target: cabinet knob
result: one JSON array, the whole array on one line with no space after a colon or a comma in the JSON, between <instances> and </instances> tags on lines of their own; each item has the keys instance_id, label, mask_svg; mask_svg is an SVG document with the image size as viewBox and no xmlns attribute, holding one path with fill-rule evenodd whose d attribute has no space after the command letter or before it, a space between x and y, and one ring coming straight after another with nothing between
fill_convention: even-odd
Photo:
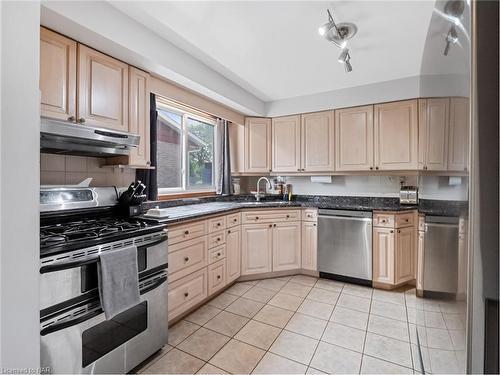
<instances>
[{"instance_id":1,"label":"cabinet knob","mask_svg":"<svg viewBox=\"0 0 500 375\"><path fill-rule=\"evenodd\" d=\"M257 216L256 215L255 220L258 220L260 218Z\"/></svg>"},{"instance_id":2,"label":"cabinet knob","mask_svg":"<svg viewBox=\"0 0 500 375\"><path fill-rule=\"evenodd\" d=\"M217 279L220 279L221 277L221 275L217 275Z\"/></svg>"},{"instance_id":3,"label":"cabinet knob","mask_svg":"<svg viewBox=\"0 0 500 375\"><path fill-rule=\"evenodd\" d=\"M406 217L405 222L409 222L409 219L407 218Z\"/></svg>"},{"instance_id":4,"label":"cabinet knob","mask_svg":"<svg viewBox=\"0 0 500 375\"><path fill-rule=\"evenodd\" d=\"M297 171L300 171L302 169L298 168Z\"/></svg>"},{"instance_id":5,"label":"cabinet knob","mask_svg":"<svg viewBox=\"0 0 500 375\"><path fill-rule=\"evenodd\" d=\"M387 221L384 219L382 219L381 222L384 223Z\"/></svg>"},{"instance_id":6,"label":"cabinet knob","mask_svg":"<svg viewBox=\"0 0 500 375\"><path fill-rule=\"evenodd\" d=\"M231 232L231 230L228 230L228 234L232 233Z\"/></svg>"},{"instance_id":7,"label":"cabinet knob","mask_svg":"<svg viewBox=\"0 0 500 375\"><path fill-rule=\"evenodd\" d=\"M188 297L189 295L188 291L187 293L186 291L184 294L184 297Z\"/></svg>"},{"instance_id":8,"label":"cabinet knob","mask_svg":"<svg viewBox=\"0 0 500 375\"><path fill-rule=\"evenodd\" d=\"M186 262L190 261L189 260L189 257L185 257L184 260Z\"/></svg>"},{"instance_id":9,"label":"cabinet knob","mask_svg":"<svg viewBox=\"0 0 500 375\"><path fill-rule=\"evenodd\" d=\"M392 230L390 230L390 233L394 233L394 231Z\"/></svg>"},{"instance_id":10,"label":"cabinet knob","mask_svg":"<svg viewBox=\"0 0 500 375\"><path fill-rule=\"evenodd\" d=\"M272 224L269 224L269 227L272 227Z\"/></svg>"},{"instance_id":11,"label":"cabinet knob","mask_svg":"<svg viewBox=\"0 0 500 375\"><path fill-rule=\"evenodd\" d=\"M290 214L289 216L287 213L286 218L290 218Z\"/></svg>"},{"instance_id":12,"label":"cabinet knob","mask_svg":"<svg viewBox=\"0 0 500 375\"><path fill-rule=\"evenodd\" d=\"M276 227L276 224L273 224L274 227Z\"/></svg>"},{"instance_id":13,"label":"cabinet knob","mask_svg":"<svg viewBox=\"0 0 500 375\"><path fill-rule=\"evenodd\" d=\"M379 167L377 166L374 168L377 170L379 170Z\"/></svg>"},{"instance_id":14,"label":"cabinet knob","mask_svg":"<svg viewBox=\"0 0 500 375\"><path fill-rule=\"evenodd\" d=\"M189 230L185 230L184 233L186 235L190 234L189 233Z\"/></svg>"},{"instance_id":15,"label":"cabinet knob","mask_svg":"<svg viewBox=\"0 0 500 375\"><path fill-rule=\"evenodd\" d=\"M220 257L221 255L220 251L219 253L218 251L217 256Z\"/></svg>"},{"instance_id":16,"label":"cabinet knob","mask_svg":"<svg viewBox=\"0 0 500 375\"><path fill-rule=\"evenodd\" d=\"M427 166L424 166L423 169L426 170L428 169Z\"/></svg>"},{"instance_id":17,"label":"cabinet knob","mask_svg":"<svg viewBox=\"0 0 500 375\"><path fill-rule=\"evenodd\" d=\"M310 214L308 214L307 217L310 218L313 216Z\"/></svg>"},{"instance_id":18,"label":"cabinet knob","mask_svg":"<svg viewBox=\"0 0 500 375\"><path fill-rule=\"evenodd\" d=\"M82 124L84 124L86 122L85 118L82 117L78 119L78 122Z\"/></svg>"},{"instance_id":19,"label":"cabinet knob","mask_svg":"<svg viewBox=\"0 0 500 375\"><path fill-rule=\"evenodd\" d=\"M371 166L368 168L371 170L373 170L373 167Z\"/></svg>"},{"instance_id":20,"label":"cabinet knob","mask_svg":"<svg viewBox=\"0 0 500 375\"><path fill-rule=\"evenodd\" d=\"M219 236L216 240L217 242L221 240Z\"/></svg>"},{"instance_id":21,"label":"cabinet knob","mask_svg":"<svg viewBox=\"0 0 500 375\"><path fill-rule=\"evenodd\" d=\"M315 223L312 225L315 227L318 225Z\"/></svg>"},{"instance_id":22,"label":"cabinet knob","mask_svg":"<svg viewBox=\"0 0 500 375\"><path fill-rule=\"evenodd\" d=\"M399 231L398 229L397 233L401 233L400 229Z\"/></svg>"},{"instance_id":23,"label":"cabinet knob","mask_svg":"<svg viewBox=\"0 0 500 375\"><path fill-rule=\"evenodd\" d=\"M269 172L273 171L271 170L273 169L269 169Z\"/></svg>"},{"instance_id":24,"label":"cabinet knob","mask_svg":"<svg viewBox=\"0 0 500 375\"><path fill-rule=\"evenodd\" d=\"M75 116L70 116L69 118L68 116L68 121L75 122L76 119Z\"/></svg>"},{"instance_id":25,"label":"cabinet knob","mask_svg":"<svg viewBox=\"0 0 500 375\"><path fill-rule=\"evenodd\" d=\"M234 220L233 218L233 222L237 222L237 221L236 217Z\"/></svg>"},{"instance_id":26,"label":"cabinet knob","mask_svg":"<svg viewBox=\"0 0 500 375\"><path fill-rule=\"evenodd\" d=\"M222 225L221 224L219 221L217 224L218 227Z\"/></svg>"}]
</instances>

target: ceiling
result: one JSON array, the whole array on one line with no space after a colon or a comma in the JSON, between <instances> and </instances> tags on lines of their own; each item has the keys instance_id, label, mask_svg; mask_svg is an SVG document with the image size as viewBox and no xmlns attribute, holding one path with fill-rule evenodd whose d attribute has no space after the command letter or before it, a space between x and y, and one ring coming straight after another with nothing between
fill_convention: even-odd
<instances>
[{"instance_id":1,"label":"ceiling","mask_svg":"<svg viewBox=\"0 0 500 375\"><path fill-rule=\"evenodd\" d=\"M309 95L419 75L422 55L430 19L433 11L434 1L351 1L330 2L298 1L114 1L110 4L183 50L265 102ZM326 8L330 8L336 21L354 22L358 27L358 34L349 42L353 72L345 74L342 64L336 62L340 50L321 38L317 33L318 26L327 21Z\"/></svg>"}]
</instances>

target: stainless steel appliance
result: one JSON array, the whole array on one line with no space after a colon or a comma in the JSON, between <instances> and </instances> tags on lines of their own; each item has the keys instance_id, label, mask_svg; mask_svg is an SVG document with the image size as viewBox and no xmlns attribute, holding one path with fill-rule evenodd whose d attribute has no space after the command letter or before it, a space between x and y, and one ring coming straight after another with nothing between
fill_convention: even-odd
<instances>
[{"instance_id":1,"label":"stainless steel appliance","mask_svg":"<svg viewBox=\"0 0 500 375\"><path fill-rule=\"evenodd\" d=\"M443 297L448 296L454 297L457 292L458 276L458 268L459 248L458 244L459 236L459 217L425 216L425 222L424 245L424 296L432 296L434 295Z\"/></svg>"},{"instance_id":2,"label":"stainless steel appliance","mask_svg":"<svg viewBox=\"0 0 500 375\"><path fill-rule=\"evenodd\" d=\"M115 188L42 188L40 195L41 203L40 247L40 308L41 366L50 368L53 373L123 373L128 372L161 348L167 343L168 326L167 305L167 270L168 266L167 233L162 224L148 220L117 216L117 192ZM137 246L140 303L107 321L101 306L98 288L98 270L99 254L108 250Z\"/></svg>"},{"instance_id":3,"label":"stainless steel appliance","mask_svg":"<svg viewBox=\"0 0 500 375\"><path fill-rule=\"evenodd\" d=\"M400 204L414 204L414 205L418 203L418 188L415 186L401 186L400 191Z\"/></svg>"},{"instance_id":4,"label":"stainless steel appliance","mask_svg":"<svg viewBox=\"0 0 500 375\"><path fill-rule=\"evenodd\" d=\"M362 211L333 210L327 209L320 209L318 221L318 269L322 277L329 277L345 281L355 282L360 284L371 285L372 281L372 212Z\"/></svg>"},{"instance_id":5,"label":"stainless steel appliance","mask_svg":"<svg viewBox=\"0 0 500 375\"><path fill-rule=\"evenodd\" d=\"M44 151L62 154L68 154L90 156L108 156L125 155L129 154L130 149L138 146L140 141L140 136L135 134L127 133L114 130L94 127L87 125L77 124L70 122L50 119L42 117L40 133L41 137L40 141L41 149Z\"/></svg>"}]
</instances>

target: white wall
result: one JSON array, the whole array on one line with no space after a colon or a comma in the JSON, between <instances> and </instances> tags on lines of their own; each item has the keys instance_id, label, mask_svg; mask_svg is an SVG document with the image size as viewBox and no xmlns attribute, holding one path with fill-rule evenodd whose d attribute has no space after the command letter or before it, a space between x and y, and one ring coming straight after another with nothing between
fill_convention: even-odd
<instances>
[{"instance_id":1,"label":"white wall","mask_svg":"<svg viewBox=\"0 0 500 375\"><path fill-rule=\"evenodd\" d=\"M425 176L420 179L419 186L419 197L425 199L448 200L468 201L468 177L462 177L458 178L460 181L453 177L452 178L443 176ZM457 182L461 182L457 186ZM455 184L452 182L455 181Z\"/></svg>"},{"instance_id":2,"label":"white wall","mask_svg":"<svg viewBox=\"0 0 500 375\"><path fill-rule=\"evenodd\" d=\"M39 33L40 5L38 1L22 2L0 1L1 17L0 27L1 33L0 80L1 84L0 107L0 281L0 367L4 372L13 368L35 368L39 367L39 245L39 91Z\"/></svg>"}]
</instances>

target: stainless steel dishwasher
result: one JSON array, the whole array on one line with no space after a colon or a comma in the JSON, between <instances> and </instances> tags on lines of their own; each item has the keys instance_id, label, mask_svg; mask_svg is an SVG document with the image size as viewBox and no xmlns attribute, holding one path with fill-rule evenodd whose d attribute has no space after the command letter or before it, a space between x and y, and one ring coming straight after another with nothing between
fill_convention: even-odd
<instances>
[{"instance_id":1,"label":"stainless steel dishwasher","mask_svg":"<svg viewBox=\"0 0 500 375\"><path fill-rule=\"evenodd\" d=\"M425 221L424 246L424 279L423 284L424 292L424 296L432 297L434 295L437 297L453 296L457 293L458 275L458 254L459 250L458 241L459 240L458 217L426 216Z\"/></svg>"},{"instance_id":2,"label":"stainless steel dishwasher","mask_svg":"<svg viewBox=\"0 0 500 375\"><path fill-rule=\"evenodd\" d=\"M352 211L342 210L320 209L318 223L318 268L321 277L325 277L367 285L372 285L372 212L364 211Z\"/></svg>"}]
</instances>

